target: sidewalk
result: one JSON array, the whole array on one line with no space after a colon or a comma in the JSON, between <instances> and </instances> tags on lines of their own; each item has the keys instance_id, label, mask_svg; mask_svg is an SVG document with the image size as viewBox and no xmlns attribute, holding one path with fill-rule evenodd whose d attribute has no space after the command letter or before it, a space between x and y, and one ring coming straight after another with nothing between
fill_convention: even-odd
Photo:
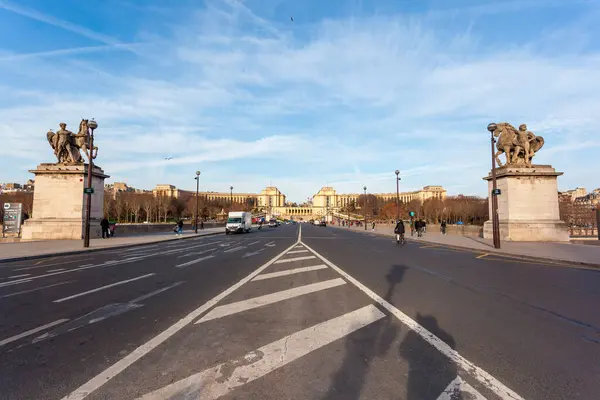
<instances>
[{"instance_id":1,"label":"sidewalk","mask_svg":"<svg viewBox=\"0 0 600 400\"><path fill-rule=\"evenodd\" d=\"M23 260L53 255L63 255L88 252L105 249L125 247L174 240L224 233L224 227L218 227L199 230L197 236L192 230L184 231L183 236L179 237L175 236L173 232L164 232L122 236L116 236L109 239L90 239L90 248L83 248L83 240L57 240L39 241L4 243L0 243L0 262Z\"/></svg>"},{"instance_id":2,"label":"sidewalk","mask_svg":"<svg viewBox=\"0 0 600 400\"><path fill-rule=\"evenodd\" d=\"M538 258L549 260L591 265L600 267L600 246L592 246L584 244L549 242L519 242L503 241L500 249L495 249L490 239L457 235L443 235L438 232L425 233L421 239L415 235L411 237L409 231L405 234L406 240L418 241L431 244L437 244L464 248L491 254L498 254ZM389 236L393 236L393 227L388 225L376 226L374 233L370 228L366 231L362 228L350 227L332 226L339 229L347 229Z\"/></svg>"}]
</instances>

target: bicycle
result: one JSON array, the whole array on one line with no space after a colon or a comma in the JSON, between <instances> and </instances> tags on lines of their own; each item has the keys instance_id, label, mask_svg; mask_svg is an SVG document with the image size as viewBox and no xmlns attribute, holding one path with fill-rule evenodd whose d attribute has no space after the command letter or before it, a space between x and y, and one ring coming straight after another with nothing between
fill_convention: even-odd
<instances>
[{"instance_id":1,"label":"bicycle","mask_svg":"<svg viewBox=\"0 0 600 400\"><path fill-rule=\"evenodd\" d=\"M396 243L404 245L405 243L404 233L397 233L396 236Z\"/></svg>"}]
</instances>

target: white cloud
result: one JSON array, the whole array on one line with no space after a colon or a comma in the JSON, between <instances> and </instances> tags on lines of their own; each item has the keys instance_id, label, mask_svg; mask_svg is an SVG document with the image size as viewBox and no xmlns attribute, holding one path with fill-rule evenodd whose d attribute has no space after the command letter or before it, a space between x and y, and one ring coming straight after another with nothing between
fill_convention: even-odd
<instances>
[{"instance_id":1,"label":"white cloud","mask_svg":"<svg viewBox=\"0 0 600 400\"><path fill-rule=\"evenodd\" d=\"M0 154L49 161L51 157L43 134L64 118L73 130L81 117L95 117L99 122L100 159L107 171L120 179L131 179L148 188L155 184L153 175L142 171L157 168L175 183L179 171L195 170L197 165L222 166L214 172L238 174L241 168L249 180L261 181L253 190L259 190L268 176L289 186L288 193L292 199L303 199L330 181L341 191L356 191L366 183L374 191L394 191L395 183L384 171L402 170L407 189L436 183L482 195L487 188L481 178L489 168L487 123L493 121L526 122L531 130L547 139L537 159L557 164L597 145L595 121L600 104L600 53L550 51L540 44L547 36L491 43L472 27L479 15L514 12L513 7L534 7L533 2L474 7L465 14L449 9L418 15L396 15L320 21L303 27L302 37L280 23L273 23L251 12L251 3L211 1L205 9L187 13L190 19L179 21L173 31L155 39L155 43L136 49L145 56L117 68L108 61L93 63L65 53L63 59L13 55L15 63L0 65L0 70L41 84L37 89L20 88L9 81L0 82L17 96L15 104L0 104L0 122L5 145L0 147ZM38 13L10 6L11 10L110 45L124 45L112 35L99 34ZM573 161L566 176L575 187L579 178L589 180L591 176L582 172L591 165ZM570 24L568 34L577 35L577 23ZM64 85L64 92L57 93L53 85ZM544 2L546 7L559 7L555 2ZM231 175L215 178L231 182ZM581 38L590 33L584 25ZM166 164L165 156L175 156Z\"/></svg>"}]
</instances>

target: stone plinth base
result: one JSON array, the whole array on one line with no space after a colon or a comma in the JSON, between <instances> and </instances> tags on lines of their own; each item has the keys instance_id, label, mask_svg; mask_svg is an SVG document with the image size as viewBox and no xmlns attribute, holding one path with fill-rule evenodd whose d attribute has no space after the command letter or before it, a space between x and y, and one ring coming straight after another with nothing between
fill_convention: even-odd
<instances>
[{"instance_id":1,"label":"stone plinth base","mask_svg":"<svg viewBox=\"0 0 600 400\"><path fill-rule=\"evenodd\" d=\"M81 219L31 219L26 221L26 225L23 226L23 240L48 240L71 239L82 239L84 233L85 221ZM100 219L95 219L90 221L90 238L94 238L101 237Z\"/></svg>"},{"instance_id":2,"label":"stone plinth base","mask_svg":"<svg viewBox=\"0 0 600 400\"><path fill-rule=\"evenodd\" d=\"M563 174L548 165L534 165L530 167L515 167L507 166L496 169L497 188L502 192L498 197L498 214L500 226L500 240L519 241L569 241L569 236L566 224L560 220L557 184L557 177ZM493 185L491 175L483 178L488 181L489 205L489 215L492 216L491 194ZM484 238L492 239L492 224L491 220L484 223Z\"/></svg>"},{"instance_id":3,"label":"stone plinth base","mask_svg":"<svg viewBox=\"0 0 600 400\"><path fill-rule=\"evenodd\" d=\"M500 221L500 239L506 241L541 241L568 242L570 239L566 225L563 221L522 221L516 222ZM487 239L493 239L492 221L485 221L483 231L483 237Z\"/></svg>"},{"instance_id":4,"label":"stone plinth base","mask_svg":"<svg viewBox=\"0 0 600 400\"><path fill-rule=\"evenodd\" d=\"M83 237L86 212L85 207L87 195L83 194L87 183L88 165L40 164L36 170L29 171L35 174L35 183L32 218L28 219L22 227L22 239L27 240L54 239L79 239ZM104 179L109 177L103 173L101 168L94 166L92 173L92 185L94 192L91 197L90 238L101 236L100 224L103 214Z\"/></svg>"}]
</instances>

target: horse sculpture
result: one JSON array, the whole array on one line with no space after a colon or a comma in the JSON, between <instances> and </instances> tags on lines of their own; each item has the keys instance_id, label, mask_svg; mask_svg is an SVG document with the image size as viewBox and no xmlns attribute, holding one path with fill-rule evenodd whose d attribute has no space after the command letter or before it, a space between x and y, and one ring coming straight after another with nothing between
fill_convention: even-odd
<instances>
[{"instance_id":1,"label":"horse sculpture","mask_svg":"<svg viewBox=\"0 0 600 400\"><path fill-rule=\"evenodd\" d=\"M55 133L51 130L47 132L47 139L52 148L53 149L59 163L68 164L80 164L84 162L80 152L82 149L87 155L88 129L88 120L82 119L79 126L79 132L74 134L66 129L66 123L60 123L60 130Z\"/></svg>"},{"instance_id":2,"label":"horse sculpture","mask_svg":"<svg viewBox=\"0 0 600 400\"><path fill-rule=\"evenodd\" d=\"M521 125L518 130L507 122L498 123L494 135L497 139L496 147L497 151L495 154L496 161L499 167L504 166L500 160L499 156L504 153L506 158L506 165L525 166L531 166L531 161L536 152L540 150L544 144L544 140L542 136L537 136L528 130L525 124Z\"/></svg>"}]
</instances>

